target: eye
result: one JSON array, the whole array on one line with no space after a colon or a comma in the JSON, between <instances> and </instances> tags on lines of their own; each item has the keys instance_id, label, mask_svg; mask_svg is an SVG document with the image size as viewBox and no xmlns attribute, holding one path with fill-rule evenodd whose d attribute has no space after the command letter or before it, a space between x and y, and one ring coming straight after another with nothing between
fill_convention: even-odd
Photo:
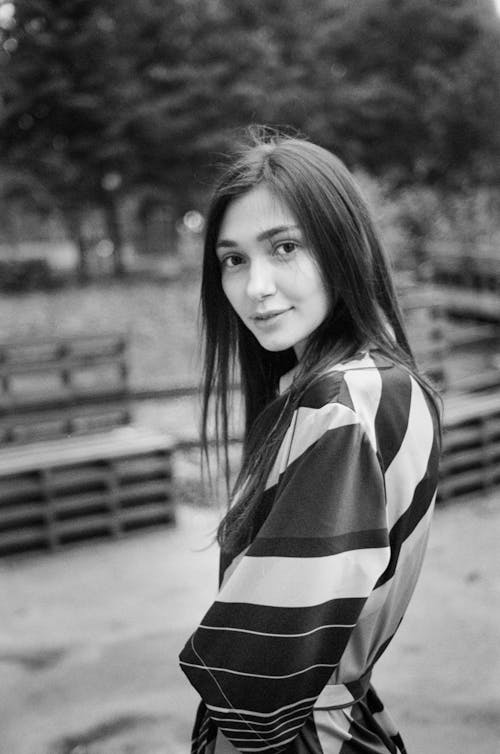
<instances>
[{"instance_id":1,"label":"eye","mask_svg":"<svg viewBox=\"0 0 500 754\"><path fill-rule=\"evenodd\" d=\"M220 264L222 268L231 269L241 265L244 261L242 256L235 253L231 253L226 255L220 259Z\"/></svg>"},{"instance_id":2,"label":"eye","mask_svg":"<svg viewBox=\"0 0 500 754\"><path fill-rule=\"evenodd\" d=\"M295 241L289 240L278 243L274 248L274 251L278 256L283 257L288 257L292 255L297 249L300 245Z\"/></svg>"}]
</instances>

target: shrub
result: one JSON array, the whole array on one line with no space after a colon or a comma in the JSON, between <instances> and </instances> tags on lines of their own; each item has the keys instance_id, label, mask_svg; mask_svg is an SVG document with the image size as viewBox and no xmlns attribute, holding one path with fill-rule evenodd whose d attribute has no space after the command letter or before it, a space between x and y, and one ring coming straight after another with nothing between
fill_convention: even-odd
<instances>
[{"instance_id":1,"label":"shrub","mask_svg":"<svg viewBox=\"0 0 500 754\"><path fill-rule=\"evenodd\" d=\"M61 285L62 281L61 277L57 275L46 260L41 258L28 258L26 259L15 259L0 260L0 290L4 292L18 292L53 289Z\"/></svg>"}]
</instances>

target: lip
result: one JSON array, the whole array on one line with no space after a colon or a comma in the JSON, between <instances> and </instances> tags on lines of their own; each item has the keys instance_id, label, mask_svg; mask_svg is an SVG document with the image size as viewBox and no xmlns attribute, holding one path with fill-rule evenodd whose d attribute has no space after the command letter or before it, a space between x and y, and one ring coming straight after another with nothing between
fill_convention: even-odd
<instances>
[{"instance_id":1,"label":"lip","mask_svg":"<svg viewBox=\"0 0 500 754\"><path fill-rule=\"evenodd\" d=\"M290 307L286 309L278 310L271 310L263 312L258 312L252 315L251 319L257 323L266 322L270 320L274 319L287 312L290 311Z\"/></svg>"}]
</instances>

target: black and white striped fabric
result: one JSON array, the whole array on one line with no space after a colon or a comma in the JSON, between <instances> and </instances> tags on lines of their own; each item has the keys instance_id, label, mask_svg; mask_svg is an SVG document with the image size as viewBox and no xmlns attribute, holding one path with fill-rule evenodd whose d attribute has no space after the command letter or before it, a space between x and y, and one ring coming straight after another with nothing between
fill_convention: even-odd
<instances>
[{"instance_id":1,"label":"black and white striped fabric","mask_svg":"<svg viewBox=\"0 0 500 754\"><path fill-rule=\"evenodd\" d=\"M203 699L195 725L192 750L196 754L221 754L235 752L332 754L405 752L402 742L370 684L371 669L392 638L402 618L418 578L426 546L436 490L439 450L438 429L428 397L413 376L372 350L334 368L306 392L294 414L267 485L263 507L268 513L249 547L228 565L216 600L181 653L181 667Z\"/></svg>"}]
</instances>

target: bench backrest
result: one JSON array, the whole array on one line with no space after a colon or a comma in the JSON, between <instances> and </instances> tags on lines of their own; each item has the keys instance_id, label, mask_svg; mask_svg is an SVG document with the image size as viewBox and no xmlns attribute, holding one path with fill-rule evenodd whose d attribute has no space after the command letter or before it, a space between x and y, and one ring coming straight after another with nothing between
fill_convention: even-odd
<instances>
[{"instance_id":1,"label":"bench backrest","mask_svg":"<svg viewBox=\"0 0 500 754\"><path fill-rule=\"evenodd\" d=\"M439 501L490 491L498 487L500 480L500 392L498 388L488 394L480 395L456 396L445 401L443 447L443 454L440 467Z\"/></svg>"},{"instance_id":2,"label":"bench backrest","mask_svg":"<svg viewBox=\"0 0 500 754\"><path fill-rule=\"evenodd\" d=\"M124 334L109 333L103 335L12 341L0 344L0 444L45 439L107 428L127 423L129 419L127 400L129 392L127 357L127 340Z\"/></svg>"},{"instance_id":3,"label":"bench backrest","mask_svg":"<svg viewBox=\"0 0 500 754\"><path fill-rule=\"evenodd\" d=\"M478 254L476 248L468 254L458 252L442 251L433 255L433 278L436 283L455 286L462 286L470 290L484 290L497 291L500 287L500 261L497 248L488 254Z\"/></svg>"},{"instance_id":4,"label":"bench backrest","mask_svg":"<svg viewBox=\"0 0 500 754\"><path fill-rule=\"evenodd\" d=\"M413 290L402 293L401 301L410 343L418 365L422 368L441 389L447 387L446 361L449 345L446 335L446 325L442 309L431 294L425 290L419 291Z\"/></svg>"}]
</instances>

